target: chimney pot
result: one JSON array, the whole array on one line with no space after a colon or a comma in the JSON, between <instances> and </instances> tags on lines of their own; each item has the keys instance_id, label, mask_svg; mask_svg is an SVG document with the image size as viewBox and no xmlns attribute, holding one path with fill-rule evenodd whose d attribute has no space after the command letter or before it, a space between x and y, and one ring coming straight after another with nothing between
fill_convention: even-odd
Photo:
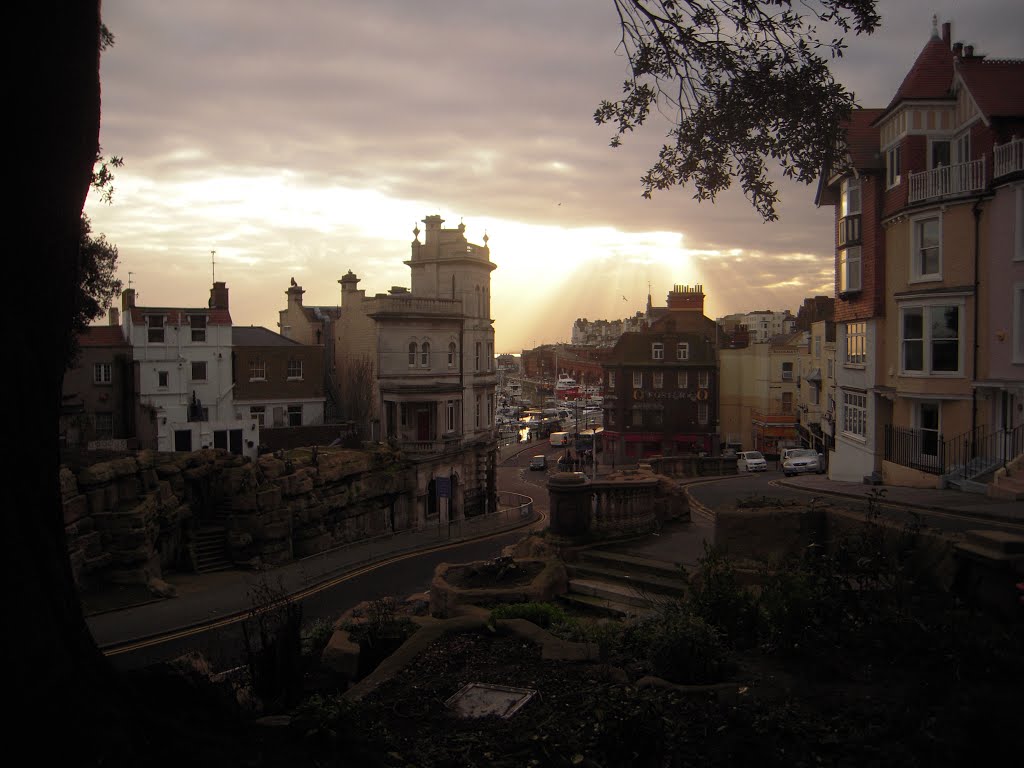
<instances>
[{"instance_id":1,"label":"chimney pot","mask_svg":"<svg viewBox=\"0 0 1024 768\"><path fill-rule=\"evenodd\" d=\"M109 325L115 327L120 324L119 311L117 307L109 307Z\"/></svg>"},{"instance_id":2,"label":"chimney pot","mask_svg":"<svg viewBox=\"0 0 1024 768\"><path fill-rule=\"evenodd\" d=\"M974 49L974 45L965 45L963 50L965 58L969 58L973 57Z\"/></svg>"},{"instance_id":3,"label":"chimney pot","mask_svg":"<svg viewBox=\"0 0 1024 768\"><path fill-rule=\"evenodd\" d=\"M954 56L958 57L962 56L963 50L963 42L958 42L952 45L952 51Z\"/></svg>"}]
</instances>

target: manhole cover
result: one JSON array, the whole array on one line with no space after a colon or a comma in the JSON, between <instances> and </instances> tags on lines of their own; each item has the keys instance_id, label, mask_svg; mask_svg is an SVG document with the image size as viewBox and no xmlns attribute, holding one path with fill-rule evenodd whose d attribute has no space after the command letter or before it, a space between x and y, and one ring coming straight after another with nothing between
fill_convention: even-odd
<instances>
[{"instance_id":1,"label":"manhole cover","mask_svg":"<svg viewBox=\"0 0 1024 768\"><path fill-rule=\"evenodd\" d=\"M536 690L497 685L477 683L469 683L448 699L444 704L461 717L470 718L488 716L510 717L523 706L536 694Z\"/></svg>"}]
</instances>

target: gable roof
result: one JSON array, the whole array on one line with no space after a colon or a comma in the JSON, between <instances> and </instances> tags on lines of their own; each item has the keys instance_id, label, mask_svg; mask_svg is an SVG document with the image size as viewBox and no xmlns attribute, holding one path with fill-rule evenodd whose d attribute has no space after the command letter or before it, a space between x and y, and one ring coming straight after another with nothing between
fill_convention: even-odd
<instances>
[{"instance_id":1,"label":"gable roof","mask_svg":"<svg viewBox=\"0 0 1024 768\"><path fill-rule=\"evenodd\" d=\"M128 347L128 343L124 338L120 326L100 325L86 327L78 336L80 346L85 347Z\"/></svg>"},{"instance_id":2,"label":"gable roof","mask_svg":"<svg viewBox=\"0 0 1024 768\"><path fill-rule=\"evenodd\" d=\"M207 325L232 325L232 321L228 310L221 308L200 307L194 308L135 307L130 308L133 324L144 325L146 315L164 315L166 325L180 325L187 324L186 320L189 315L205 315L207 319Z\"/></svg>"},{"instance_id":3,"label":"gable roof","mask_svg":"<svg viewBox=\"0 0 1024 768\"><path fill-rule=\"evenodd\" d=\"M955 69L988 122L993 118L1024 116L1024 60L990 60L979 57L956 59Z\"/></svg>"},{"instance_id":4,"label":"gable roof","mask_svg":"<svg viewBox=\"0 0 1024 768\"><path fill-rule=\"evenodd\" d=\"M859 109L852 111L846 126L845 135L848 154L852 166L857 169L868 169L878 167L881 161L880 144L880 131L875 122L886 110L874 108L872 109Z\"/></svg>"}]
</instances>

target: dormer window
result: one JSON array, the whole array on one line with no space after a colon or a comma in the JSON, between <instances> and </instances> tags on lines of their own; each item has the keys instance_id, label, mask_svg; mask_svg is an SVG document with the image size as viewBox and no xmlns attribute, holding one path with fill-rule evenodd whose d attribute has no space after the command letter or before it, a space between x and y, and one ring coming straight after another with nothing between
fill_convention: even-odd
<instances>
[{"instance_id":1,"label":"dormer window","mask_svg":"<svg viewBox=\"0 0 1024 768\"><path fill-rule=\"evenodd\" d=\"M165 343L164 322L164 317L161 315L146 315L147 329L147 339L149 343Z\"/></svg>"},{"instance_id":2,"label":"dormer window","mask_svg":"<svg viewBox=\"0 0 1024 768\"><path fill-rule=\"evenodd\" d=\"M206 335L207 325L207 315L191 315L189 318L191 329L191 342L205 343L207 339Z\"/></svg>"}]
</instances>

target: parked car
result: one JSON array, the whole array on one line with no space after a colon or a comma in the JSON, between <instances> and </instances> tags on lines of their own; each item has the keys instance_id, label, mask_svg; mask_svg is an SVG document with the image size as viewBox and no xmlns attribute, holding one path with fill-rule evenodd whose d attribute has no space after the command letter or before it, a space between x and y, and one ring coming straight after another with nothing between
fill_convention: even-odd
<instances>
[{"instance_id":1,"label":"parked car","mask_svg":"<svg viewBox=\"0 0 1024 768\"><path fill-rule=\"evenodd\" d=\"M529 470L547 470L547 459L545 455L535 455L530 459L529 466Z\"/></svg>"},{"instance_id":2,"label":"parked car","mask_svg":"<svg viewBox=\"0 0 1024 768\"><path fill-rule=\"evenodd\" d=\"M767 470L767 462L762 453L758 451L742 451L738 453L737 466L739 471L759 472Z\"/></svg>"},{"instance_id":3,"label":"parked car","mask_svg":"<svg viewBox=\"0 0 1024 768\"><path fill-rule=\"evenodd\" d=\"M797 474L813 472L820 474L824 472L823 456L812 449L787 449L783 455L782 469L785 476L789 477Z\"/></svg>"}]
</instances>

